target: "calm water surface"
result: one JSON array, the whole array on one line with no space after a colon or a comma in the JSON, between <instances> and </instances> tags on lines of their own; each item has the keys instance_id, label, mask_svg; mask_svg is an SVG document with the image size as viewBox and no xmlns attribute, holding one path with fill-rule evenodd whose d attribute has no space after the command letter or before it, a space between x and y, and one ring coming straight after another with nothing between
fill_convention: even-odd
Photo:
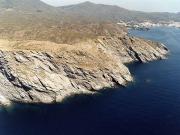
<instances>
[{"instance_id":1,"label":"calm water surface","mask_svg":"<svg viewBox=\"0 0 180 135\"><path fill-rule=\"evenodd\" d=\"M15 105L14 107L7 109L0 109L0 135L180 135L180 29L170 28L155 28L147 32L143 31L131 31L131 34L153 40L159 41L167 45L171 52L168 60L158 61L147 64L135 64L130 67L131 71L136 79L134 83L129 86L128 88L105 91L96 96L81 96L72 98L62 104L49 106L19 105Z\"/></svg>"}]
</instances>

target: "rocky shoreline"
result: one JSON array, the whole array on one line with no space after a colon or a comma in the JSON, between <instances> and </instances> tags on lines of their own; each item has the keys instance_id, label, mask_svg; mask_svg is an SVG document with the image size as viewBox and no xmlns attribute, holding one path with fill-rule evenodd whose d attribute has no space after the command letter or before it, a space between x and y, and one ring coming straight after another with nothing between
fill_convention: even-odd
<instances>
[{"instance_id":1,"label":"rocky shoreline","mask_svg":"<svg viewBox=\"0 0 180 135\"><path fill-rule=\"evenodd\" d=\"M71 45L67 44L59 44L47 41L38 41L32 40L20 41L1 39L0 42L0 105L10 106L11 102L34 103L40 103L49 104L59 102L74 94L89 93L95 93L102 89L122 86L126 86L130 82L134 80L129 70L125 65L126 63L139 62L144 63L156 60L165 59L168 52L168 50L163 44L134 37L129 37L126 32L120 35L108 36L100 36L95 39L91 39Z\"/></svg>"}]
</instances>

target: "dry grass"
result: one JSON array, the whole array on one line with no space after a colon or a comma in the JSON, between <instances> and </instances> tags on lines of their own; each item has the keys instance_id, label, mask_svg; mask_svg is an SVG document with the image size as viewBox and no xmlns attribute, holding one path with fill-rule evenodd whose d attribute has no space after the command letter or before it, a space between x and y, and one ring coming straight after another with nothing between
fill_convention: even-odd
<instances>
[{"instance_id":1,"label":"dry grass","mask_svg":"<svg viewBox=\"0 0 180 135\"><path fill-rule=\"evenodd\" d=\"M19 51L30 52L34 51L35 52L44 52L54 54L52 55L56 56L57 60L54 59L56 63L64 63L73 65L77 65L79 67L88 69L92 69L105 68L112 65L113 64L111 64L113 60L111 58L107 53L105 53L100 49L99 49L97 41L91 40L84 42L77 43L73 45L65 44L59 44L48 41L35 41L31 40L25 41L18 41L2 40L1 38L0 43L0 50L6 51L19 52Z\"/></svg>"},{"instance_id":2,"label":"dry grass","mask_svg":"<svg viewBox=\"0 0 180 135\"><path fill-rule=\"evenodd\" d=\"M126 29L119 26L115 24L110 23L84 24L80 24L76 23L72 24L64 23L66 24L59 24L47 23L43 24L43 23L32 24L32 22L29 24L24 25L20 24L2 24L0 21L0 39L24 40L48 41L49 41L62 44L73 44L77 43L91 39L95 39L99 36L112 36L120 34L124 31L126 31Z\"/></svg>"}]
</instances>

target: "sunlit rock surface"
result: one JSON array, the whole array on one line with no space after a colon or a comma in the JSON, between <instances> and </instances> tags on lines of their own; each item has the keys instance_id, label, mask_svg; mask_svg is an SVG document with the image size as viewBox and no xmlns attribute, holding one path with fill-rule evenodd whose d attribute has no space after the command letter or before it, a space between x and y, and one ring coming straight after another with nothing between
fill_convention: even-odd
<instances>
[{"instance_id":1,"label":"sunlit rock surface","mask_svg":"<svg viewBox=\"0 0 180 135\"><path fill-rule=\"evenodd\" d=\"M95 39L91 39L73 44L61 44L45 41L40 41L28 40L20 41L0 40L0 105L9 105L12 101L27 103L51 103L60 102L65 98L73 94L88 93L94 93L101 89L121 86L125 86L134 79L128 69L124 64L126 63L139 62L143 63L166 58L166 54L168 53L168 49L162 44L133 37L129 37L124 32L122 35L108 36L100 36Z\"/></svg>"}]
</instances>

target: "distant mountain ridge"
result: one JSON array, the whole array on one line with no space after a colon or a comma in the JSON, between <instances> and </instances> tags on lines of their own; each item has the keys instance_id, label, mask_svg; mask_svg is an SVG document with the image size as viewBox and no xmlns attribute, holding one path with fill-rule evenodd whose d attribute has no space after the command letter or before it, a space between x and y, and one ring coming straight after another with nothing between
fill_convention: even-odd
<instances>
[{"instance_id":1,"label":"distant mountain ridge","mask_svg":"<svg viewBox=\"0 0 180 135\"><path fill-rule=\"evenodd\" d=\"M42 9L46 10L44 9L54 8L52 7L51 6L46 4L39 0L0 0L0 8L9 8L21 10L27 10L31 11L39 9L43 10Z\"/></svg>"},{"instance_id":2,"label":"distant mountain ridge","mask_svg":"<svg viewBox=\"0 0 180 135\"><path fill-rule=\"evenodd\" d=\"M178 14L172 13L154 12L150 13L146 12L136 11L130 10L114 5L95 4L91 2L85 2L80 4L65 6L59 7L59 8L64 10L64 11L77 16L79 15L79 16L100 21L111 21L116 22L120 20L129 21L138 21L151 20L156 22L157 21L170 21L168 20L180 21L180 18L178 18Z\"/></svg>"},{"instance_id":3,"label":"distant mountain ridge","mask_svg":"<svg viewBox=\"0 0 180 135\"><path fill-rule=\"evenodd\" d=\"M40 0L0 0L0 38L21 39L46 40L55 42L60 43L73 39L78 38L94 37L98 33L105 33L101 31L101 23L112 23L116 24L122 20L126 22L133 21L142 22L146 20L150 20L154 22L165 21L170 21L172 20L180 22L180 14L170 13L149 13L129 10L116 6L100 4L95 4L91 2L86 2L78 4L66 6L56 7L51 6L45 3Z\"/></svg>"},{"instance_id":4,"label":"distant mountain ridge","mask_svg":"<svg viewBox=\"0 0 180 135\"><path fill-rule=\"evenodd\" d=\"M67 17L71 19L68 19L74 22L83 20L97 22L102 22L106 21L113 22L119 22L120 20L129 21L138 21L151 20L155 22L158 21L168 21L172 20L176 21L180 21L180 15L178 12L177 14L173 13L154 13L156 12L150 13L142 12L138 11L134 11L119 7L120 6L111 5L97 4L90 2L85 2L78 4L66 6L56 7L51 6L45 3L40 0L0 0L0 9L3 10L7 9L11 9L15 10L14 12L20 11L25 12L33 13L33 15L37 17L41 17L43 13L39 14L35 14L41 12L45 13L43 15L48 17L50 19L55 16L56 20L66 21ZM52 16L48 16L49 13Z\"/></svg>"}]
</instances>

